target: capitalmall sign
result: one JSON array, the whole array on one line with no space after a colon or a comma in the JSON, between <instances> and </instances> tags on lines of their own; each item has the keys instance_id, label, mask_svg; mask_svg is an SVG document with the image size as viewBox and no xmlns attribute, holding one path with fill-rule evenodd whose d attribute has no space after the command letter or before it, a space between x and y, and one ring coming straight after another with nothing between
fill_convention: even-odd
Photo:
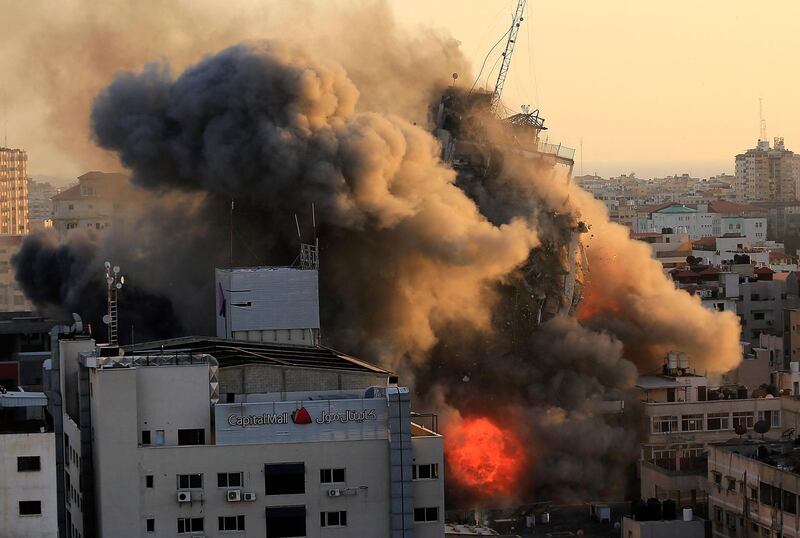
<instances>
[{"instance_id":1,"label":"capitalmall sign","mask_svg":"<svg viewBox=\"0 0 800 538\"><path fill-rule=\"evenodd\" d=\"M302 425L315 423L324 424L372 421L376 420L377 414L375 409L355 410L351 409L337 410L320 410L318 416L313 420L308 410L303 406L290 413L286 411L279 413L266 413L246 415L230 414L227 421L229 426L238 426L242 428L275 425L288 425L290 419L292 423Z\"/></svg>"},{"instance_id":2,"label":"capitalmall sign","mask_svg":"<svg viewBox=\"0 0 800 538\"><path fill-rule=\"evenodd\" d=\"M216 444L290 443L350 440L365 440L388 439L388 406L385 398L359 398L282 401L218 403L214 405Z\"/></svg>"}]
</instances>

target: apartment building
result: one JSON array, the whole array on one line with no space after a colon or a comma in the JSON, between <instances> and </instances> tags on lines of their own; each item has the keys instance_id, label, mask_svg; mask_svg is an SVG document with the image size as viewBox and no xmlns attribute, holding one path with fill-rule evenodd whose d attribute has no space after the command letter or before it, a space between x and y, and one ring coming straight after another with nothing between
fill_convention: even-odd
<instances>
[{"instance_id":1,"label":"apartment building","mask_svg":"<svg viewBox=\"0 0 800 538\"><path fill-rule=\"evenodd\" d=\"M25 234L29 232L28 215L28 157L25 150L0 147L0 234Z\"/></svg>"},{"instance_id":2,"label":"apartment building","mask_svg":"<svg viewBox=\"0 0 800 538\"><path fill-rule=\"evenodd\" d=\"M34 310L34 305L25 295L19 285L15 277L14 270L11 263L11 259L21 246L24 236L22 235L0 235L0 312L15 312L30 311Z\"/></svg>"},{"instance_id":3,"label":"apartment building","mask_svg":"<svg viewBox=\"0 0 800 538\"><path fill-rule=\"evenodd\" d=\"M29 220L30 231L40 230L51 227L52 223L53 205L52 198L59 193L59 188L47 182L41 181L30 180L28 186Z\"/></svg>"},{"instance_id":4,"label":"apartment building","mask_svg":"<svg viewBox=\"0 0 800 538\"><path fill-rule=\"evenodd\" d=\"M45 413L47 402L45 394L40 392L10 391L0 388L0 452L2 456L0 463L0 533L3 537L14 538L42 537L58 538L56 471L55 460L55 435L51 423Z\"/></svg>"},{"instance_id":5,"label":"apartment building","mask_svg":"<svg viewBox=\"0 0 800 538\"><path fill-rule=\"evenodd\" d=\"M800 520L798 516L798 496L800 492L800 455L796 441L783 441L752 439L710 445L708 455L709 513L715 537L736 537L791 538L800 536Z\"/></svg>"},{"instance_id":6,"label":"apartment building","mask_svg":"<svg viewBox=\"0 0 800 538\"><path fill-rule=\"evenodd\" d=\"M756 421L763 420L771 424L772 430L768 435L773 437L780 434L781 420L781 404L779 398L765 397L754 397L750 388L741 386L711 386L706 376L695 373L689 368L688 357L681 353L669 353L661 374L640 377L637 382L647 434L641 446L640 462L641 498L673 499L680 505L702 506L706 497L705 453L710 443L724 441L736 436L736 428L742 428L751 435Z\"/></svg>"},{"instance_id":7,"label":"apartment building","mask_svg":"<svg viewBox=\"0 0 800 538\"><path fill-rule=\"evenodd\" d=\"M770 147L768 140L758 140L757 147L735 156L735 168L737 201L773 201L792 202L798 200L798 182L800 176L798 156L791 151L786 149L783 138L774 138L774 147Z\"/></svg>"},{"instance_id":8,"label":"apartment building","mask_svg":"<svg viewBox=\"0 0 800 538\"><path fill-rule=\"evenodd\" d=\"M125 200L129 192L127 177L123 174L92 171L78 177L78 184L66 189L52 197L52 227L62 238L77 230L90 231L94 233L103 233L113 225L115 221L125 218Z\"/></svg>"}]
</instances>

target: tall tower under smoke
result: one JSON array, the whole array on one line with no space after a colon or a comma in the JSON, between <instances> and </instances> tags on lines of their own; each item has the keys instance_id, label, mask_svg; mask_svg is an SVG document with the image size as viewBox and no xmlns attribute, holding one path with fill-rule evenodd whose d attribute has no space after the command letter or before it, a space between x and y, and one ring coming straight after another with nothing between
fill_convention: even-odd
<instances>
[{"instance_id":1,"label":"tall tower under smoke","mask_svg":"<svg viewBox=\"0 0 800 538\"><path fill-rule=\"evenodd\" d=\"M13 149L0 147L0 235L26 234L29 230L28 217L28 171L27 167L28 157L26 151L19 149Z\"/></svg>"}]
</instances>

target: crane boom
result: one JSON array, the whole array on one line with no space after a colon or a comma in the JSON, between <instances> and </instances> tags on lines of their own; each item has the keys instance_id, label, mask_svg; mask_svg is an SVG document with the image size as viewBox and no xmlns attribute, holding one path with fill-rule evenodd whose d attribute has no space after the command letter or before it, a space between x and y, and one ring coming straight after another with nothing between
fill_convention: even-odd
<instances>
[{"instance_id":1,"label":"crane boom","mask_svg":"<svg viewBox=\"0 0 800 538\"><path fill-rule=\"evenodd\" d=\"M527 0L519 0L517 6L509 33L509 35L503 55L503 57L491 102L491 111L496 117L501 104L500 99L509 68L510 68L510 63L520 26L523 19L523 13Z\"/></svg>"}]
</instances>

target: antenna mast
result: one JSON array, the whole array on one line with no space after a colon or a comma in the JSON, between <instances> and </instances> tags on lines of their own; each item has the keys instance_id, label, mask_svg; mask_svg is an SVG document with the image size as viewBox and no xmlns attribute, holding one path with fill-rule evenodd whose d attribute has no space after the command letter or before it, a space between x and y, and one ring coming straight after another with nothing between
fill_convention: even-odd
<instances>
[{"instance_id":1,"label":"antenna mast","mask_svg":"<svg viewBox=\"0 0 800 538\"><path fill-rule=\"evenodd\" d=\"M106 270L106 280L108 288L107 295L107 300L108 312L103 318L104 323L108 325L108 344L113 346L118 344L118 315L117 294L124 284L124 277L120 274L120 267L116 265L112 267L110 262L106 261L104 265Z\"/></svg>"},{"instance_id":2,"label":"antenna mast","mask_svg":"<svg viewBox=\"0 0 800 538\"><path fill-rule=\"evenodd\" d=\"M760 135L760 140L766 140L766 121L763 116L762 98L759 98L759 113Z\"/></svg>"},{"instance_id":3,"label":"antenna mast","mask_svg":"<svg viewBox=\"0 0 800 538\"><path fill-rule=\"evenodd\" d=\"M491 110L494 115L499 116L498 112L501 105L500 99L509 68L510 68L510 63L520 26L523 19L523 13L527 0L519 0L517 6L513 19L505 49L502 54L503 58L494 90L491 101Z\"/></svg>"}]
</instances>

